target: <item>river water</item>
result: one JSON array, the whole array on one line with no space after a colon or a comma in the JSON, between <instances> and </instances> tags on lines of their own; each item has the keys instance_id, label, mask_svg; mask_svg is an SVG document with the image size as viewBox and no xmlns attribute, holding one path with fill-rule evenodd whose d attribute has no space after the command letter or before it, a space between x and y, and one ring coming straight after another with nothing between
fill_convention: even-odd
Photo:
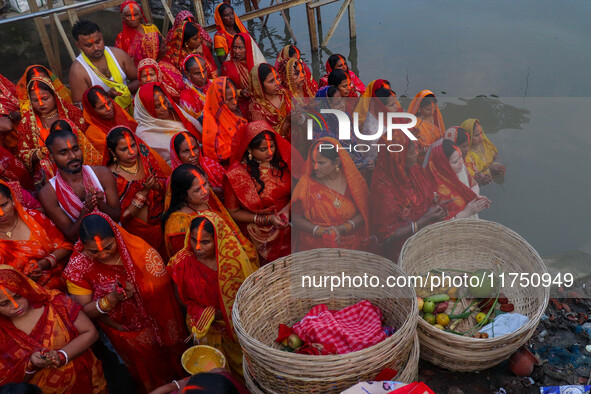
<instances>
[{"instance_id":1,"label":"river water","mask_svg":"<svg viewBox=\"0 0 591 394\"><path fill-rule=\"evenodd\" d=\"M388 79L404 104L421 89L430 89L438 96L446 127L458 125L467 118L479 118L490 140L500 149L499 160L508 167L504 182L483 187L482 191L494 204L479 217L503 223L525 237L542 255L568 252L591 242L591 225L588 219L587 199L591 194L587 173L591 166L588 150L591 145L591 135L588 131L591 79L586 75L591 66L591 25L589 21L591 3L587 1L556 2L548 0L523 0L519 2L505 0L476 2L465 0L433 1L400 1L356 0L357 38L349 41L346 14L326 50L311 56L304 6L293 8L287 13L298 40L297 44L317 77L323 72L323 64L331 53L342 53L365 83L377 78ZM26 65L36 62L46 63L33 23L29 22L0 26L0 73L14 80L20 77ZM247 24L269 61L274 62L275 55L290 39L280 14L273 14L264 30L259 20ZM88 17L100 23L107 42L112 44L121 27L117 13L105 11ZM326 33L340 5L334 4L322 8L322 33ZM208 23L213 23L213 5L206 1ZM238 15L244 12L243 6L236 4ZM70 64L63 49L64 66Z\"/></svg>"}]
</instances>

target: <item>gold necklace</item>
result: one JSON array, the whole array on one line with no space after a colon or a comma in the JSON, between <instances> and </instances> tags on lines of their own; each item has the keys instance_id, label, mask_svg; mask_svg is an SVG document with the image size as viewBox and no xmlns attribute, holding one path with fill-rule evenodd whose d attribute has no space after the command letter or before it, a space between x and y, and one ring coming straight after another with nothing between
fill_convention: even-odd
<instances>
[{"instance_id":1,"label":"gold necklace","mask_svg":"<svg viewBox=\"0 0 591 394\"><path fill-rule=\"evenodd\" d=\"M342 206L342 202L338 199L338 193L339 195L338 189L340 189L340 183L341 177L339 176L337 183L337 189L336 196L333 192L333 189L327 185L324 185L327 187L330 192L332 197L334 197L333 203L332 203L335 208L338 209Z\"/></svg>"},{"instance_id":2,"label":"gold necklace","mask_svg":"<svg viewBox=\"0 0 591 394\"><path fill-rule=\"evenodd\" d=\"M124 167L119 161L118 165L122 170L132 175L136 175L139 171L139 161L136 161L136 162L133 166L129 167Z\"/></svg>"},{"instance_id":3,"label":"gold necklace","mask_svg":"<svg viewBox=\"0 0 591 394\"><path fill-rule=\"evenodd\" d=\"M18 224L19 220L18 216L14 225L11 230L4 232L6 231L0 231L0 233L4 233L5 234L10 238L12 238L12 232L14 231Z\"/></svg>"},{"instance_id":4,"label":"gold necklace","mask_svg":"<svg viewBox=\"0 0 591 394\"><path fill-rule=\"evenodd\" d=\"M56 109L50 113L46 115L42 115L40 116L44 119L52 119L58 116L58 110Z\"/></svg>"}]
</instances>

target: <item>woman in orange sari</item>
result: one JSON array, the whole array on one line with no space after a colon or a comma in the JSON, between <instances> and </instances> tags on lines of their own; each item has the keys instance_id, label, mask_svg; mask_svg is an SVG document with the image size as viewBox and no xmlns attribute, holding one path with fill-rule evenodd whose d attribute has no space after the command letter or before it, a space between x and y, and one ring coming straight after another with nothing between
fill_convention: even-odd
<instances>
[{"instance_id":1,"label":"woman in orange sari","mask_svg":"<svg viewBox=\"0 0 591 394\"><path fill-rule=\"evenodd\" d=\"M189 164L182 164L173 171L170 184L171 192L171 199L170 204L162 219L164 226L164 234L167 251L171 257L183 248L186 233L192 219L196 214L204 212L211 212L222 218L231 229L254 265L258 266L258 256L256 250L250 241L243 234L217 196L211 192L209 180L204 170L200 167Z\"/></svg>"},{"instance_id":2,"label":"woman in orange sari","mask_svg":"<svg viewBox=\"0 0 591 394\"><path fill-rule=\"evenodd\" d=\"M249 258L231 229L222 218L210 212L205 212L197 215L192 219L187 229L183 248L172 258L167 267L175 283L180 300L187 310L187 325L196 343L215 347L225 354L231 371L237 375L242 377L242 352L232 325L232 309L237 291L246 278L259 267L252 265Z\"/></svg>"},{"instance_id":3,"label":"woman in orange sari","mask_svg":"<svg viewBox=\"0 0 591 394\"><path fill-rule=\"evenodd\" d=\"M291 253L291 241L290 210L292 162L291 157L291 145L283 138L277 134L269 124L263 121L256 121L249 124L237 134L233 142L231 162L224 181L225 205L234 219L239 225L243 233L247 234L259 252L262 264L273 261Z\"/></svg>"},{"instance_id":4,"label":"woman in orange sari","mask_svg":"<svg viewBox=\"0 0 591 394\"><path fill-rule=\"evenodd\" d=\"M444 220L447 214L445 207L433 193L438 189L430 174L418 164L417 159L418 155L416 142L411 140L400 131L394 131L392 140L386 143L402 145L404 149L400 152L394 153L383 150L379 152L376 167L374 171L371 186L371 220L372 234L377 236L379 245L382 245L381 254L395 262L405 241L420 229L434 222Z\"/></svg>"},{"instance_id":5,"label":"woman in orange sari","mask_svg":"<svg viewBox=\"0 0 591 394\"><path fill-rule=\"evenodd\" d=\"M124 126L135 132L137 127L137 123L134 118L109 97L102 87L98 86L93 86L84 93L82 101L83 105L83 115L85 120L89 126L85 133L88 139L99 152L104 152L107 134L113 127L120 126Z\"/></svg>"},{"instance_id":6,"label":"woman in orange sari","mask_svg":"<svg viewBox=\"0 0 591 394\"><path fill-rule=\"evenodd\" d=\"M120 6L120 11L122 19L122 31L117 36L115 40L115 47L120 48L131 56L130 49L132 42L137 38L149 33L160 33L157 27L153 24L148 23L143 11L138 3L132 0L124 1Z\"/></svg>"},{"instance_id":7,"label":"woman in orange sari","mask_svg":"<svg viewBox=\"0 0 591 394\"><path fill-rule=\"evenodd\" d=\"M67 103L72 104L71 93L70 91L57 76L50 70L44 66L40 65L32 65L27 68L18 82L16 89L18 99L21 106L29 102L28 91L28 86L32 77L43 77L48 78L53 86L54 90L61 99Z\"/></svg>"},{"instance_id":8,"label":"woman in orange sari","mask_svg":"<svg viewBox=\"0 0 591 394\"><path fill-rule=\"evenodd\" d=\"M164 203L166 179L171 172L169 166L146 146L130 129L124 126L119 126L112 129L107 136L105 154L105 163L112 172L115 177L121 205L121 224L129 233L142 238L162 255L165 251L163 244L163 236L160 221L164 208Z\"/></svg>"},{"instance_id":9,"label":"woman in orange sari","mask_svg":"<svg viewBox=\"0 0 591 394\"><path fill-rule=\"evenodd\" d=\"M293 222L298 231L296 250L309 250L317 248L329 247L359 250L368 243L369 229L369 208L368 204L369 192L366 182L349 155L342 147L338 141L332 138L324 137L314 143L310 148L303 175L293 191L292 200Z\"/></svg>"},{"instance_id":10,"label":"woman in orange sari","mask_svg":"<svg viewBox=\"0 0 591 394\"><path fill-rule=\"evenodd\" d=\"M208 90L205 105L203 123L203 151L205 156L213 159L227 167L231 152L232 139L237 132L248 123L241 115L238 105L236 90L235 86L228 77L220 77L215 79Z\"/></svg>"},{"instance_id":11,"label":"woman in orange sari","mask_svg":"<svg viewBox=\"0 0 591 394\"><path fill-rule=\"evenodd\" d=\"M238 102L241 110L245 117L248 117L249 110L250 94L249 90L250 86L250 72L255 65L266 62L265 58L251 36L247 33L239 33L234 36L230 51L230 59L223 63L221 75L229 77L237 88Z\"/></svg>"},{"instance_id":12,"label":"woman in orange sari","mask_svg":"<svg viewBox=\"0 0 591 394\"><path fill-rule=\"evenodd\" d=\"M161 256L142 239L130 234L112 221L107 215L97 212L82 218L80 229L80 241L76 244L75 251L64 273L70 293L73 299L83 306L83 310L90 318L95 320L107 336L118 354L125 363L140 392L149 392L183 374L179 358L185 348L184 341L186 334L180 309L174 295L171 281Z\"/></svg>"},{"instance_id":13,"label":"woman in orange sari","mask_svg":"<svg viewBox=\"0 0 591 394\"><path fill-rule=\"evenodd\" d=\"M46 216L37 211L24 208L12 190L4 182L0 180L0 264L8 264L29 277L41 286L51 289L65 290L65 284L61 278L61 274L74 246L67 242L62 234Z\"/></svg>"},{"instance_id":14,"label":"woman in orange sari","mask_svg":"<svg viewBox=\"0 0 591 394\"><path fill-rule=\"evenodd\" d=\"M179 105L196 120L202 117L206 99L206 94L212 82L209 76L209 72L207 67L206 60L200 55L191 54L185 58L182 65L187 79L185 89L181 92Z\"/></svg>"},{"instance_id":15,"label":"woman in orange sari","mask_svg":"<svg viewBox=\"0 0 591 394\"><path fill-rule=\"evenodd\" d=\"M60 291L44 289L8 265L0 265L0 355L0 386L8 383L26 381L39 387L47 394L108 393L101 364L90 350L90 346L98 339L98 332L92 323L77 304Z\"/></svg>"},{"instance_id":16,"label":"woman in orange sari","mask_svg":"<svg viewBox=\"0 0 591 394\"><path fill-rule=\"evenodd\" d=\"M248 31L235 13L233 8L230 4L223 2L216 7L214 14L215 23L217 30L214 36L214 50L220 64L224 64L232 46L234 36L239 33L244 33L249 34Z\"/></svg>"},{"instance_id":17,"label":"woman in orange sari","mask_svg":"<svg viewBox=\"0 0 591 394\"><path fill-rule=\"evenodd\" d=\"M417 116L417 125L411 130L418 140L419 146L419 163L421 163L430 145L436 141L444 137L445 128L442 116L437 104L437 100L434 94L429 90L423 90L416 95L411 102L408 109L409 113Z\"/></svg>"},{"instance_id":18,"label":"woman in orange sari","mask_svg":"<svg viewBox=\"0 0 591 394\"><path fill-rule=\"evenodd\" d=\"M249 109L251 121L263 120L272 126L273 130L285 138L289 141L291 136L291 96L279 83L275 69L270 64L262 63L252 68L250 76L250 92L252 97Z\"/></svg>"},{"instance_id":19,"label":"woman in orange sari","mask_svg":"<svg viewBox=\"0 0 591 394\"><path fill-rule=\"evenodd\" d=\"M29 101L21 102L21 112L23 116L18 128L17 156L27 167L32 174L37 185L42 185L55 174L55 167L50 160L48 152L44 142L49 134L50 127L59 119L67 120L77 137L84 156L84 164L93 165L100 165L102 161L102 156L86 138L83 133L87 127L81 111L72 105L62 100L54 89L50 80L44 77L32 77L29 83L28 90Z\"/></svg>"},{"instance_id":20,"label":"woman in orange sari","mask_svg":"<svg viewBox=\"0 0 591 394\"><path fill-rule=\"evenodd\" d=\"M286 45L280 52L277 57L274 66L278 72L284 67L286 62L292 59L298 60L301 64L303 68L305 83L311 91L317 92L319 87L317 82L314 79L311 71L307 64L304 61L301 56L300 50L294 45Z\"/></svg>"}]
</instances>

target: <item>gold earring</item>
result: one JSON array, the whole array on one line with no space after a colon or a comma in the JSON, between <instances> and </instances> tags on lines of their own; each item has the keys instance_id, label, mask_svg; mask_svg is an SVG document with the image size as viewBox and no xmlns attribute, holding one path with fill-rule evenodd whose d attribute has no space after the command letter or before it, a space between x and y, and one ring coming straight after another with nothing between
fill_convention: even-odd
<instances>
[{"instance_id":1,"label":"gold earring","mask_svg":"<svg viewBox=\"0 0 591 394\"><path fill-rule=\"evenodd\" d=\"M252 160L252 156L251 152L249 152L248 157L249 161L251 161Z\"/></svg>"}]
</instances>

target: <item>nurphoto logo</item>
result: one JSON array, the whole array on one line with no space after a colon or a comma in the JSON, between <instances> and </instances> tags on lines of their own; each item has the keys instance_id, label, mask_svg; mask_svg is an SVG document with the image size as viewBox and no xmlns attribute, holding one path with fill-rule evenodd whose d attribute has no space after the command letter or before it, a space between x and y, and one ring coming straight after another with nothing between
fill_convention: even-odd
<instances>
[{"instance_id":1,"label":"nurphoto logo","mask_svg":"<svg viewBox=\"0 0 591 394\"><path fill-rule=\"evenodd\" d=\"M400 130L411 140L416 141L417 139L410 130L417 124L417 120L416 116L410 113L400 112L379 112L377 118L377 126L373 134L363 134L359 129L359 115L356 111L352 113L352 123L346 112L335 109L320 109L320 114L332 114L338 119L338 140L343 141L352 140L351 131L351 122L354 135L358 141L365 141L368 143L357 143L346 146L339 147L331 144L319 144L319 151L333 149L351 151L362 153L368 152L373 149L377 149L378 153L381 149L386 149L390 152L402 152L403 146L399 144L394 144L376 143L385 134L388 141L392 141L392 134L394 130ZM320 123L314 114L306 113L308 117L307 122L307 140L313 140L313 136L314 122ZM406 119L411 121L404 123L400 122ZM384 122L384 116L386 116L386 122Z\"/></svg>"}]
</instances>

